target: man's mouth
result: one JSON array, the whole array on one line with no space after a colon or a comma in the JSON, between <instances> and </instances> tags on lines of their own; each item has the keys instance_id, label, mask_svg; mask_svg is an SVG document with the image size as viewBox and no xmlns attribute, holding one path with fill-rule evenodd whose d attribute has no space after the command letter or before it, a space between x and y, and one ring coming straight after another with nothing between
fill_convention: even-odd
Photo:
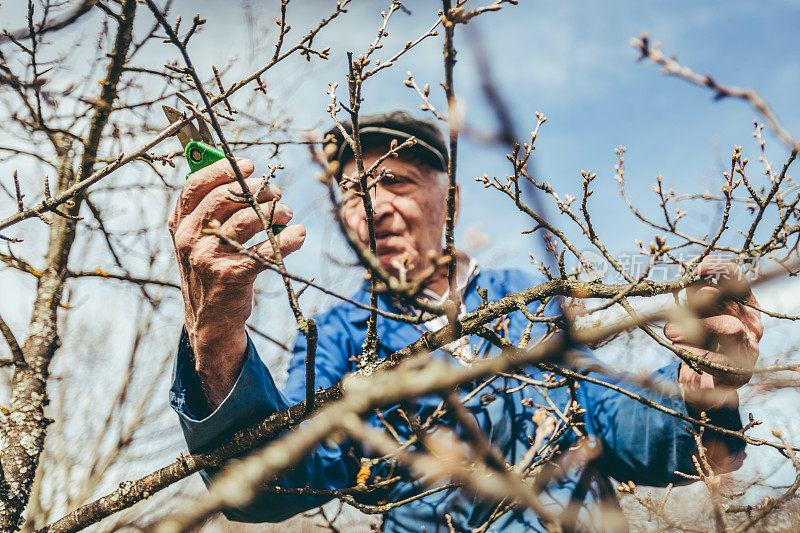
<instances>
[{"instance_id":1,"label":"man's mouth","mask_svg":"<svg viewBox=\"0 0 800 533\"><path fill-rule=\"evenodd\" d=\"M396 233L386 230L376 230L375 233L376 246L379 254L392 251L398 248L398 243L395 239L400 236Z\"/></svg>"},{"instance_id":2,"label":"man's mouth","mask_svg":"<svg viewBox=\"0 0 800 533\"><path fill-rule=\"evenodd\" d=\"M396 236L396 234L388 230L380 229L376 229L375 232L375 236L376 240L385 239Z\"/></svg>"}]
</instances>

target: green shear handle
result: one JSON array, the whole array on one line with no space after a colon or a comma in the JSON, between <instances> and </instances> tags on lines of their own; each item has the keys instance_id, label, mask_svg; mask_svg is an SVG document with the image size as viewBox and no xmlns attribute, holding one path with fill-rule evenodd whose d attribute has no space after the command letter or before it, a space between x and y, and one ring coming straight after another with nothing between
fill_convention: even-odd
<instances>
[{"instance_id":1,"label":"green shear handle","mask_svg":"<svg viewBox=\"0 0 800 533\"><path fill-rule=\"evenodd\" d=\"M225 158L225 154L220 150L216 148L213 136L202 118L198 120L198 127L191 121L178 131L176 135L184 148L184 153L190 169L186 176L186 180L193 173L214 163ZM163 105L162 108L171 124L185 119L185 114L170 106ZM273 225L272 230L276 236L287 226L283 225Z\"/></svg>"}]
</instances>

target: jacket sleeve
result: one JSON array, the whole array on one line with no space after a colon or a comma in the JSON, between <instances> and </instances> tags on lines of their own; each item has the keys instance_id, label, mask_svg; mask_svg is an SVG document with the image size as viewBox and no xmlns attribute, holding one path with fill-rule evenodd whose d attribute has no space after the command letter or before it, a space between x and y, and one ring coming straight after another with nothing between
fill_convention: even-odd
<instances>
[{"instance_id":1,"label":"jacket sleeve","mask_svg":"<svg viewBox=\"0 0 800 533\"><path fill-rule=\"evenodd\" d=\"M173 375L173 382L170 392L170 404L177 414L190 452L194 453L212 447L235 431L265 418L292 405L293 399L282 394L277 388L270 373L259 357L249 337L245 363L232 389L222 403L210 414L200 417L203 395L194 366L194 357L185 330L180 339ZM348 486L354 474L347 458L340 447L332 442L320 446L302 462L276 480L275 485L290 488L334 489ZM231 520L246 522L277 522L324 503L330 498L316 496L280 495L264 492L245 508L226 511L224 515ZM321 334L316 361L317 373L326 377L325 384L339 376L340 365L334 364L339 352ZM290 383L288 389L303 391L305 342L302 338L297 342L290 367L290 379L300 379L300 384ZM201 470L201 478L210 486L217 469ZM297 371L298 364L303 372Z\"/></svg>"},{"instance_id":2,"label":"jacket sleeve","mask_svg":"<svg viewBox=\"0 0 800 533\"><path fill-rule=\"evenodd\" d=\"M672 483L687 483L686 479L675 474L676 470L688 474L696 474L692 458L697 452L695 440L687 429L690 424L681 419L653 408L618 392L597 384L582 382L578 391L580 401L586 409L585 419L588 432L599 439L602 446L602 455L598 463L604 473L621 481L633 481L638 484L653 486L662 486ZM688 415L687 405L682 397L663 393L650 388L591 373L587 375L622 386L629 391L684 415ZM738 406L720 408L708 413L710 423L735 431L742 428ZM651 377L657 381L673 384L677 383L679 362L675 362L655 372ZM743 455L745 443L740 439L723 436L718 436L732 456Z\"/></svg>"}]
</instances>

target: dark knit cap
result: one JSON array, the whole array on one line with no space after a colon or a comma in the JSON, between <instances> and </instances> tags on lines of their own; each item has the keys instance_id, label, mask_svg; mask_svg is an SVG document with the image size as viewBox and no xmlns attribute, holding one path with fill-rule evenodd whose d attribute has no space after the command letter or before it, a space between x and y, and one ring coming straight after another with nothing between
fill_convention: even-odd
<instances>
[{"instance_id":1,"label":"dark knit cap","mask_svg":"<svg viewBox=\"0 0 800 533\"><path fill-rule=\"evenodd\" d=\"M360 116L358 121L362 150L375 146L388 146L394 138L399 144L414 136L416 145L403 149L401 153L407 151L416 155L432 167L441 171L447 171L448 153L443 134L435 123L430 120L417 118L406 112L400 110L383 113ZM329 161L338 161L342 167L347 160L353 157L352 151L338 128L335 126L324 135L327 140L332 134L333 140L324 146ZM352 122L348 120L342 123L348 135L352 135Z\"/></svg>"}]
</instances>

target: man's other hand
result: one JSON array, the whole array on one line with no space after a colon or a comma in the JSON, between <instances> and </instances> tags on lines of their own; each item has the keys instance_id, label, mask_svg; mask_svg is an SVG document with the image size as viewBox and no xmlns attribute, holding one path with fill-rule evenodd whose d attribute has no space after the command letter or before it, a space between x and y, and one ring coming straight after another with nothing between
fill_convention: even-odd
<instances>
[{"instance_id":1,"label":"man's other hand","mask_svg":"<svg viewBox=\"0 0 800 533\"><path fill-rule=\"evenodd\" d=\"M211 221L218 220L220 232L243 244L264 229L254 210L248 205L235 200L231 193L241 191L228 160L221 160L192 174L185 183L168 223L177 258L184 301L186 327L195 356L196 367L210 408L214 409L225 397L233 385L242 366L247 345L245 323L252 310L253 285L257 276L265 267L257 261L242 254L213 235L203 233ZM263 212L268 216L273 200L281 196L280 190L272 183L261 189L261 178L248 178L255 169L251 160L239 159L238 164L251 191L255 194ZM305 237L305 227L292 224L275 237L283 257L301 247ZM272 223L284 225L292 219L292 210L286 205L277 202ZM268 258L274 254L268 239L248 248Z\"/></svg>"},{"instance_id":2,"label":"man's other hand","mask_svg":"<svg viewBox=\"0 0 800 533\"><path fill-rule=\"evenodd\" d=\"M678 379L686 394L687 404L699 411L706 411L725 404L735 404L738 397L735 391L750 380L759 355L759 342L763 334L763 325L758 310L723 296L723 292L735 293L741 300L757 307L757 302L738 265L708 255L697 267L696 274L700 276L711 276L719 282L715 285L702 281L687 288L687 298L690 306L699 302L708 301L718 302L710 311L697 318L667 323L664 328L664 333L675 345L686 349L705 361L744 370L744 373L733 373L706 367L700 375L682 362Z\"/></svg>"}]
</instances>

